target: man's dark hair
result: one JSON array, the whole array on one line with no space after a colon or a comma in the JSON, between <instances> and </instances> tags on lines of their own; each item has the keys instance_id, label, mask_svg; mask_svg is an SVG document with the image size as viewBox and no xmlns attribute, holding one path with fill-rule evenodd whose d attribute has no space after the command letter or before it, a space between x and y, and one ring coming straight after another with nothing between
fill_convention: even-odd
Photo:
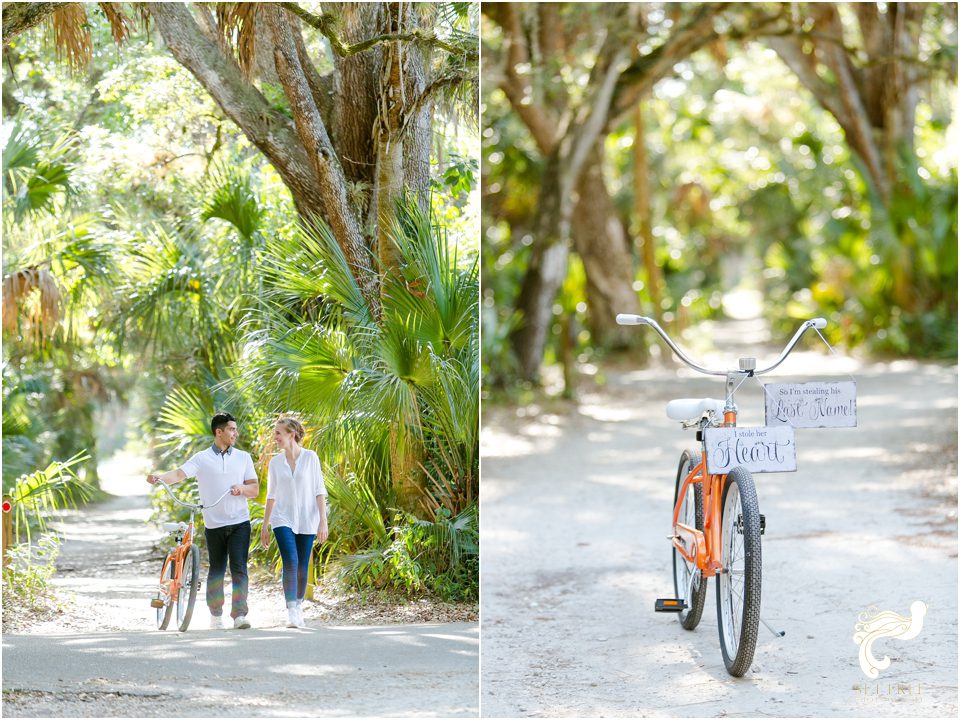
<instances>
[{"instance_id":1,"label":"man's dark hair","mask_svg":"<svg viewBox=\"0 0 960 720\"><path fill-rule=\"evenodd\" d=\"M219 412L213 415L211 422L211 432L215 437L217 429L222 429L226 427L229 422L236 422L236 418L229 413L225 412Z\"/></svg>"}]
</instances>

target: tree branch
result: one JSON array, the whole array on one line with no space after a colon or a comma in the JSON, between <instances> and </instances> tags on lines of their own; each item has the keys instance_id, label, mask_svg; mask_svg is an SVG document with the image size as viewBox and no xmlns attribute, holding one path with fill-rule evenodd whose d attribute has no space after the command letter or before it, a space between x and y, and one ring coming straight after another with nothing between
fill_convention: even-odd
<instances>
[{"instance_id":1,"label":"tree branch","mask_svg":"<svg viewBox=\"0 0 960 720\"><path fill-rule=\"evenodd\" d=\"M871 123L864 101L861 90L856 81L848 55L842 47L834 44L829 44L819 48L822 53L825 64L832 70L837 82L836 92L840 103L843 107L843 117L838 116L838 121L847 120L846 124L841 122L850 144L857 149L879 194L884 201L889 197L889 187L883 172L880 151L873 136ZM822 6L818 11L816 20L818 25L823 22L835 33L842 32L839 16L834 6Z\"/></svg>"},{"instance_id":2,"label":"tree branch","mask_svg":"<svg viewBox=\"0 0 960 720\"><path fill-rule=\"evenodd\" d=\"M818 75L816 71L817 62L815 56L811 53L804 53L802 49L802 40L796 37L767 37L767 43L820 103L829 112L836 118L841 125L846 124L847 120L844 107L838 102L834 96L835 89Z\"/></svg>"},{"instance_id":3,"label":"tree branch","mask_svg":"<svg viewBox=\"0 0 960 720\"><path fill-rule=\"evenodd\" d=\"M507 55L504 71L504 78L500 86L506 95L514 111L528 129L544 157L549 156L554 150L559 139L556 121L550 118L542 107L532 102L532 91L529 83L518 74L516 68L530 59L516 6L511 3L496 3L483 10L491 19L501 25L507 39L506 45Z\"/></svg>"},{"instance_id":4,"label":"tree branch","mask_svg":"<svg viewBox=\"0 0 960 720\"><path fill-rule=\"evenodd\" d=\"M648 90L659 80L669 75L678 61L689 56L718 37L713 25L715 18L725 10L730 3L706 3L699 6L691 20L686 24L680 27L661 45L646 55L636 58L620 76L612 103L611 120L607 127L619 124L626 115L631 112L642 94Z\"/></svg>"},{"instance_id":5,"label":"tree branch","mask_svg":"<svg viewBox=\"0 0 960 720\"><path fill-rule=\"evenodd\" d=\"M414 117L437 93L448 87L454 87L470 82L473 78L473 73L466 70L463 73L453 74L438 78L432 81L419 95L410 106L405 114L406 118ZM404 122L401 132L405 131L408 126L407 122Z\"/></svg>"},{"instance_id":6,"label":"tree branch","mask_svg":"<svg viewBox=\"0 0 960 720\"><path fill-rule=\"evenodd\" d=\"M232 121L238 125L251 141L269 159L292 192L299 211L303 214L322 213L322 203L318 190L316 177L291 121L273 108L256 88L244 80L236 62L222 51L218 44L201 30L187 6L179 3L155 3L150 5L150 13L168 48L176 60L191 72Z\"/></svg>"},{"instance_id":7,"label":"tree branch","mask_svg":"<svg viewBox=\"0 0 960 720\"><path fill-rule=\"evenodd\" d=\"M343 42L336 32L336 17L328 13L323 13L316 15L306 10L294 2L280 2L278 4L298 17L307 24L321 32L328 40L334 53L342 57L348 56L363 52L383 43L399 41L409 41L425 43L454 54L463 54L465 49L439 39L432 32L417 30L411 32L383 34L349 45ZM474 52L471 57L479 57Z\"/></svg>"},{"instance_id":8,"label":"tree branch","mask_svg":"<svg viewBox=\"0 0 960 720\"><path fill-rule=\"evenodd\" d=\"M323 209L323 215L347 260L374 316L379 316L378 291L379 285L377 276L372 268L360 226L347 197L345 177L313 98L297 54L291 28L282 9L276 5L264 6L264 13L274 38L274 56L277 73L292 108L298 134L305 148L319 182L319 191Z\"/></svg>"},{"instance_id":9,"label":"tree branch","mask_svg":"<svg viewBox=\"0 0 960 720\"><path fill-rule=\"evenodd\" d=\"M9 2L2 5L2 43L6 44L18 35L34 27L59 8L64 3L56 2L45 2L31 3Z\"/></svg>"},{"instance_id":10,"label":"tree branch","mask_svg":"<svg viewBox=\"0 0 960 720\"><path fill-rule=\"evenodd\" d=\"M307 80L314 102L321 114L324 124L329 126L331 121L330 101L334 91L333 77L328 76L321 76L310 59L299 26L293 26L291 29L298 58Z\"/></svg>"},{"instance_id":11,"label":"tree branch","mask_svg":"<svg viewBox=\"0 0 960 720\"><path fill-rule=\"evenodd\" d=\"M607 122L614 93L628 56L629 47L616 32L611 32L601 49L588 86L596 89L582 106L581 115L574 128L569 151L569 164L563 169L571 175L566 186L561 181L561 187L572 192L577 182L585 160Z\"/></svg>"}]
</instances>

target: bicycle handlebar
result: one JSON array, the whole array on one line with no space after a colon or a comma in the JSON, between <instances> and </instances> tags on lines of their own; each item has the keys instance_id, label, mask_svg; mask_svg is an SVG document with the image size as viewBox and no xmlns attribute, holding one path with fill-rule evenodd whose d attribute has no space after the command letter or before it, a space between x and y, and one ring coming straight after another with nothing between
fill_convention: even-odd
<instances>
[{"instance_id":1,"label":"bicycle handlebar","mask_svg":"<svg viewBox=\"0 0 960 720\"><path fill-rule=\"evenodd\" d=\"M197 510L202 510L206 508L214 507L218 504L230 493L229 489L214 502L208 505L187 503L182 501L174 495L168 484L158 480L154 485L161 485L175 502L181 506Z\"/></svg>"},{"instance_id":2,"label":"bicycle handlebar","mask_svg":"<svg viewBox=\"0 0 960 720\"><path fill-rule=\"evenodd\" d=\"M793 349L805 332L810 328L821 329L826 327L827 321L823 318L815 318L805 321L800 327L774 363L768 367L763 369L732 371L710 370L696 363L686 356L654 319L644 316L629 314L618 314L615 319L619 325L648 325L656 331L680 360L693 369L704 374L725 376L732 372L747 372L757 375L768 373L780 365Z\"/></svg>"}]
</instances>

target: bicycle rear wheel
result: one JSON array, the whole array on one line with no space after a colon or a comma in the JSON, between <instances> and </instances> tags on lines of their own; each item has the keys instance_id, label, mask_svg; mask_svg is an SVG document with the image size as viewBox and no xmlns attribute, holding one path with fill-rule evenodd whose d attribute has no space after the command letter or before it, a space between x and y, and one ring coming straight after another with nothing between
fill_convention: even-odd
<instances>
[{"instance_id":1,"label":"bicycle rear wheel","mask_svg":"<svg viewBox=\"0 0 960 720\"><path fill-rule=\"evenodd\" d=\"M687 561L674 546L672 549L675 596L686 604L687 608L677 614L682 627L688 630L695 629L701 618L706 596L707 584L695 564ZM702 483L696 483L687 487L678 519L679 522L702 531L704 526L703 491ZM677 473L674 502L675 507L685 479L700 461L700 452L695 450L687 450L681 455Z\"/></svg>"},{"instance_id":2,"label":"bicycle rear wheel","mask_svg":"<svg viewBox=\"0 0 960 720\"><path fill-rule=\"evenodd\" d=\"M177 613L178 627L181 632L185 632L188 628L191 620L197 594L200 576L199 561L199 549L195 544L191 544L190 548L183 560L181 576L181 583L177 600Z\"/></svg>"},{"instance_id":3,"label":"bicycle rear wheel","mask_svg":"<svg viewBox=\"0 0 960 720\"><path fill-rule=\"evenodd\" d=\"M164 630L168 627L173 611L173 598L169 597L162 589L165 585L169 587L175 575L175 561L168 555L165 559L161 570L160 581L160 588L157 593L157 598L165 603L161 606L156 608L156 612L157 626L159 630Z\"/></svg>"},{"instance_id":4,"label":"bicycle rear wheel","mask_svg":"<svg viewBox=\"0 0 960 720\"><path fill-rule=\"evenodd\" d=\"M727 475L722 495L721 542L721 556L722 572L718 575L716 596L721 650L728 673L736 677L744 675L751 666L755 652L760 615L762 558L761 553L760 516L755 486L751 473L743 467L736 467Z\"/></svg>"}]
</instances>

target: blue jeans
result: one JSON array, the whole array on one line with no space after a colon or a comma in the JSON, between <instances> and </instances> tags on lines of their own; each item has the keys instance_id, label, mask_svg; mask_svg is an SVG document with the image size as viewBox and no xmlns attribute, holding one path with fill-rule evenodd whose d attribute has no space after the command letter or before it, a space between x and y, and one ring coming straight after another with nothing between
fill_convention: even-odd
<instances>
[{"instance_id":1,"label":"blue jeans","mask_svg":"<svg viewBox=\"0 0 960 720\"><path fill-rule=\"evenodd\" d=\"M285 599L288 603L304 598L307 585L308 568L315 534L295 534L290 527L283 526L273 528L274 533L282 560L282 583Z\"/></svg>"},{"instance_id":2,"label":"blue jeans","mask_svg":"<svg viewBox=\"0 0 960 720\"><path fill-rule=\"evenodd\" d=\"M232 585L232 594L231 617L245 616L247 612L248 579L247 568L251 528L250 521L212 529L205 529L209 559L209 569L206 592L206 600L212 616L221 616L224 603L224 579L228 561L230 566Z\"/></svg>"}]
</instances>

